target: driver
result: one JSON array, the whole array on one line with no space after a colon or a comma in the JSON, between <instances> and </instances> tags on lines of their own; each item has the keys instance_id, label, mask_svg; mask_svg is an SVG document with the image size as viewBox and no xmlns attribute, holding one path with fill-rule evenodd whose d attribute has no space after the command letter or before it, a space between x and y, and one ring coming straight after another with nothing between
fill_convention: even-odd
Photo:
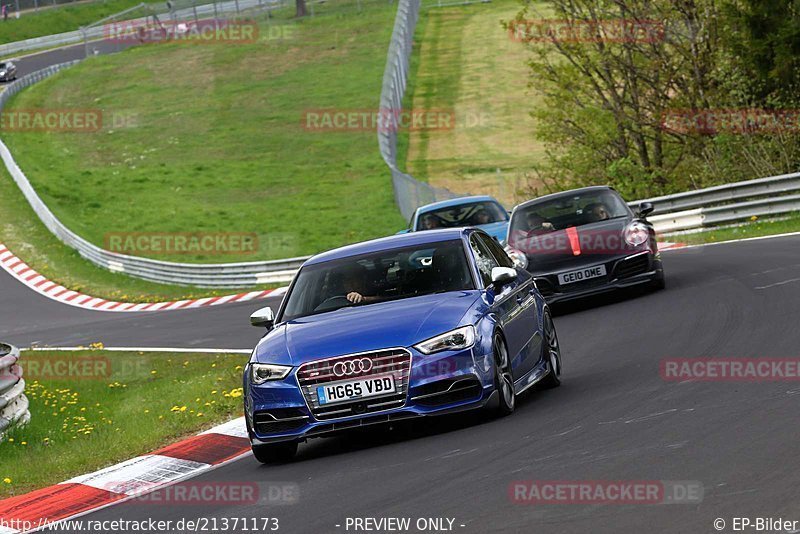
<instances>
[{"instance_id":1,"label":"driver","mask_svg":"<svg viewBox=\"0 0 800 534\"><path fill-rule=\"evenodd\" d=\"M588 216L591 222L597 222L609 219L610 215L607 206L601 202L588 204L584 209L584 211Z\"/></svg>"},{"instance_id":2,"label":"driver","mask_svg":"<svg viewBox=\"0 0 800 534\"><path fill-rule=\"evenodd\" d=\"M377 297L364 295L367 291L367 285L365 273L360 269L358 265L346 267L341 274L341 286L345 294L345 298L352 304L368 303L377 300Z\"/></svg>"},{"instance_id":3,"label":"driver","mask_svg":"<svg viewBox=\"0 0 800 534\"><path fill-rule=\"evenodd\" d=\"M554 225L536 212L532 212L527 215L526 219L529 233L534 233L539 232L550 231L554 230Z\"/></svg>"}]
</instances>

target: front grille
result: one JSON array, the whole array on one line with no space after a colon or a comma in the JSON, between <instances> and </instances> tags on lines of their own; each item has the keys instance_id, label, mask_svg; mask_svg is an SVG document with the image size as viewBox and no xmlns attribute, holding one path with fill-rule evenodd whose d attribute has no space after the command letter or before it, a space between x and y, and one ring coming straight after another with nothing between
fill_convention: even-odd
<instances>
[{"instance_id":1,"label":"front grille","mask_svg":"<svg viewBox=\"0 0 800 534\"><path fill-rule=\"evenodd\" d=\"M615 269L615 274L617 278L624 278L647 272L649 265L649 260L647 252L641 254L623 259L618 262Z\"/></svg>"},{"instance_id":2,"label":"front grille","mask_svg":"<svg viewBox=\"0 0 800 534\"><path fill-rule=\"evenodd\" d=\"M411 365L411 355L406 349L388 349L366 353L354 354L310 362L302 365L297 372L297 379L307 403L313 415L319 420L371 413L404 406L407 395ZM316 389L318 385L328 383L381 375L393 375L396 389L395 393L358 400L324 405L320 405ZM371 370L364 372L357 372L347 376L336 376L332 370L337 362L344 362L367 357L372 363Z\"/></svg>"},{"instance_id":3,"label":"front grille","mask_svg":"<svg viewBox=\"0 0 800 534\"><path fill-rule=\"evenodd\" d=\"M308 415L298 408L286 408L282 409L275 409L268 411L256 412L253 417L255 430L259 434L275 434L287 432L300 428L306 424L308 420Z\"/></svg>"}]
</instances>

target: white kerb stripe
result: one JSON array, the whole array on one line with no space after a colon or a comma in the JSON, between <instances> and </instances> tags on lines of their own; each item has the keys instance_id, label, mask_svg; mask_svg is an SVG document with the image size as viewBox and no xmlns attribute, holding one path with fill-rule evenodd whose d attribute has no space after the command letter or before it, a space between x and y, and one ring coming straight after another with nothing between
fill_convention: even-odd
<instances>
[{"instance_id":1,"label":"white kerb stripe","mask_svg":"<svg viewBox=\"0 0 800 534\"><path fill-rule=\"evenodd\" d=\"M211 467L209 464L180 459L159 455L146 455L129 460L87 475L82 475L69 480L61 484L74 483L85 485L119 494L132 495L151 490L157 487L185 477L195 471Z\"/></svg>"}]
</instances>

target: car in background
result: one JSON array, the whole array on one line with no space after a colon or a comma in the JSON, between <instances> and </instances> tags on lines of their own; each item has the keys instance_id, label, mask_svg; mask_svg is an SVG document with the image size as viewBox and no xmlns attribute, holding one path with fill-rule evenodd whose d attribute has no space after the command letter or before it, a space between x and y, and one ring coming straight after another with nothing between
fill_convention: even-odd
<instances>
[{"instance_id":1,"label":"car in background","mask_svg":"<svg viewBox=\"0 0 800 534\"><path fill-rule=\"evenodd\" d=\"M0 81L4 82L8 82L16 79L17 69L15 64L11 61L4 61L0 63Z\"/></svg>"},{"instance_id":2,"label":"car in background","mask_svg":"<svg viewBox=\"0 0 800 534\"><path fill-rule=\"evenodd\" d=\"M471 227L405 234L356 244L313 256L303 264L276 313L265 307L251 315L251 324L268 329L244 369L243 383L246 426L256 460L267 462L292 458L300 441L369 425L486 407L506 416L515 410L516 396L532 386L553 387L560 385L561 360L560 347L549 309L525 269L516 269L500 245L485 232Z\"/></svg>"},{"instance_id":3,"label":"car in background","mask_svg":"<svg viewBox=\"0 0 800 534\"><path fill-rule=\"evenodd\" d=\"M512 212L506 250L519 266L524 266L535 279L539 290L549 303L582 297L626 287L646 285L658 290L665 286L665 276L653 226L646 219L646 215L653 211L653 204L645 202L640 205L635 213L612 187L594 186L544 196L518 205Z\"/></svg>"},{"instance_id":4,"label":"car in background","mask_svg":"<svg viewBox=\"0 0 800 534\"><path fill-rule=\"evenodd\" d=\"M409 229L397 233L403 233L435 229L474 226L483 230L499 242L503 242L506 238L509 219L509 213L497 200L489 196L471 196L446 200L419 207L412 216Z\"/></svg>"}]
</instances>

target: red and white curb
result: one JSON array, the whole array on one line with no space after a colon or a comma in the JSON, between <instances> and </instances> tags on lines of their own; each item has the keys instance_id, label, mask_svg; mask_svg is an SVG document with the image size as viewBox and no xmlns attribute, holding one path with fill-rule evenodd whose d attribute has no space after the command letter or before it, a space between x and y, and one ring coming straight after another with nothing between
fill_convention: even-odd
<instances>
[{"instance_id":1,"label":"red and white curb","mask_svg":"<svg viewBox=\"0 0 800 534\"><path fill-rule=\"evenodd\" d=\"M170 485L196 476L201 473L235 460L250 453L250 445L243 416L218 426L200 434L153 452L86 475L76 477L59 484L0 501L0 533L14 534L23 531L10 526L29 525L27 532L51 526L54 522L78 517L105 507L135 498Z\"/></svg>"},{"instance_id":2,"label":"red and white curb","mask_svg":"<svg viewBox=\"0 0 800 534\"><path fill-rule=\"evenodd\" d=\"M160 311L195 308L247 301L282 295L287 288L281 288L222 296L166 302L150 303L126 303L106 300L98 297L94 297L70 290L48 279L30 267L17 257L5 246L0 243L0 266L12 276L31 289L49 298L62 303L86 309L100 311L123 312Z\"/></svg>"},{"instance_id":3,"label":"red and white curb","mask_svg":"<svg viewBox=\"0 0 800 534\"><path fill-rule=\"evenodd\" d=\"M685 243L667 242L658 242L658 251L662 251L674 249L683 248L687 246Z\"/></svg>"}]
</instances>

